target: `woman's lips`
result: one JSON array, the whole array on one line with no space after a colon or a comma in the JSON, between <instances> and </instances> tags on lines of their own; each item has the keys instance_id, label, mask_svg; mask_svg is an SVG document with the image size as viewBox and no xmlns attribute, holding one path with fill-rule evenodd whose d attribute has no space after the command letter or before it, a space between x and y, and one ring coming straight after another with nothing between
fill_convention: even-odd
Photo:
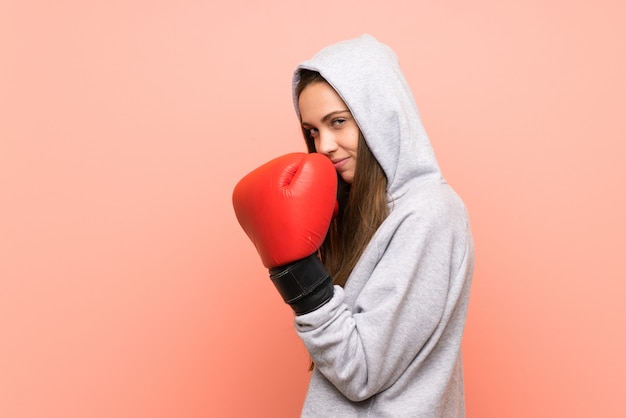
<instances>
[{"instance_id":1,"label":"woman's lips","mask_svg":"<svg viewBox=\"0 0 626 418\"><path fill-rule=\"evenodd\" d=\"M336 170L338 170L348 162L349 157L344 157L346 158L343 158L332 160L332 162Z\"/></svg>"}]
</instances>

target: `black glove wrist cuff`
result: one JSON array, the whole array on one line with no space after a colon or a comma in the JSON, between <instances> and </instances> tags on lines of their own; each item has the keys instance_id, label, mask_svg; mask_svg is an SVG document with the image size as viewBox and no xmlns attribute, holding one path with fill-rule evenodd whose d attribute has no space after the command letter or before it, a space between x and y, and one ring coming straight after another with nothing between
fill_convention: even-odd
<instances>
[{"instance_id":1,"label":"black glove wrist cuff","mask_svg":"<svg viewBox=\"0 0 626 418\"><path fill-rule=\"evenodd\" d=\"M333 296L334 288L330 276L323 264L316 254L314 254L303 259L287 265L270 269L270 277L285 302L290 305L296 314L299 315L313 311L325 304Z\"/></svg>"}]
</instances>

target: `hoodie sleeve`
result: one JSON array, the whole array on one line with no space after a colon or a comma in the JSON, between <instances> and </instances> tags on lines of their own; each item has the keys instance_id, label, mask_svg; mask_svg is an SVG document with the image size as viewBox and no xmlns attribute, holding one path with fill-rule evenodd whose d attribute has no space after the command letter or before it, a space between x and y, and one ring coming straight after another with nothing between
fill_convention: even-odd
<instances>
[{"instance_id":1,"label":"hoodie sleeve","mask_svg":"<svg viewBox=\"0 0 626 418\"><path fill-rule=\"evenodd\" d=\"M351 401L360 401L366 399L390 387L409 368L417 370L440 341L443 335L458 333L458 342L463 331L466 307L458 307L467 301L461 296L467 289L473 261L473 245L464 206L453 192L442 197L421 199L420 205L428 205L429 211L411 210L389 229L383 224L349 279L346 290L336 286L334 298L319 310L296 318L296 329L315 363L317 370ZM359 288L352 302L346 297L353 280ZM361 271L369 271L366 277L360 277Z\"/></svg>"}]
</instances>

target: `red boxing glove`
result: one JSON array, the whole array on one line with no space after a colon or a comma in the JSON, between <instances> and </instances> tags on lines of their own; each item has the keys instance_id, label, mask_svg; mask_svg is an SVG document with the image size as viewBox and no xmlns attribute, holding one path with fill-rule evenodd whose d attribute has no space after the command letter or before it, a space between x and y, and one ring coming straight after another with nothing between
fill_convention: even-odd
<instances>
[{"instance_id":1,"label":"red boxing glove","mask_svg":"<svg viewBox=\"0 0 626 418\"><path fill-rule=\"evenodd\" d=\"M337 174L330 160L321 154L292 153L277 158L259 167L240 180L233 191L233 205L238 221L255 246L265 267L270 268L281 266L304 258L316 252L321 245L327 233L336 204Z\"/></svg>"},{"instance_id":2,"label":"red boxing glove","mask_svg":"<svg viewBox=\"0 0 626 418\"><path fill-rule=\"evenodd\" d=\"M236 186L233 193L233 204L239 223L254 244L264 264L269 270L270 278L286 303L299 315L311 312L319 308L332 298L334 289L330 276L316 253L325 238L336 206L337 174L329 158L319 154L292 153L272 160L246 175Z\"/></svg>"}]
</instances>

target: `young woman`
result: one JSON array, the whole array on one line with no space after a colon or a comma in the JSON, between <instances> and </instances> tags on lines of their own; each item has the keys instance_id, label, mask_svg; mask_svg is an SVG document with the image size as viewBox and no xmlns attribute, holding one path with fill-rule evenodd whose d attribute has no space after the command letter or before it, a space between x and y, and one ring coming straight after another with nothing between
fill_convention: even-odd
<instances>
[{"instance_id":1,"label":"young woman","mask_svg":"<svg viewBox=\"0 0 626 418\"><path fill-rule=\"evenodd\" d=\"M464 417L464 399L461 342L466 317L474 257L471 229L464 204L443 178L417 110L412 94L393 51L370 36L365 36L331 45L297 67L294 78L294 101L309 151L323 154L333 162L339 175L339 214L335 217L321 251L321 257L336 285L333 297L316 311L295 317L296 327L313 360L314 368L302 415L306 417Z\"/></svg>"},{"instance_id":2,"label":"young woman","mask_svg":"<svg viewBox=\"0 0 626 418\"><path fill-rule=\"evenodd\" d=\"M294 102L311 158L289 157L277 160L246 177L235 190L233 198L240 223L254 242L278 290L295 312L295 326L312 359L313 371L301 416L306 417L463 417L465 413L461 345L466 316L474 258L472 236L465 205L442 175L394 51L369 35L329 46L296 68L293 81ZM294 255L292 248L304 244L316 243ZM330 221L336 193L339 211ZM284 184L274 188L278 177Z\"/></svg>"}]
</instances>

